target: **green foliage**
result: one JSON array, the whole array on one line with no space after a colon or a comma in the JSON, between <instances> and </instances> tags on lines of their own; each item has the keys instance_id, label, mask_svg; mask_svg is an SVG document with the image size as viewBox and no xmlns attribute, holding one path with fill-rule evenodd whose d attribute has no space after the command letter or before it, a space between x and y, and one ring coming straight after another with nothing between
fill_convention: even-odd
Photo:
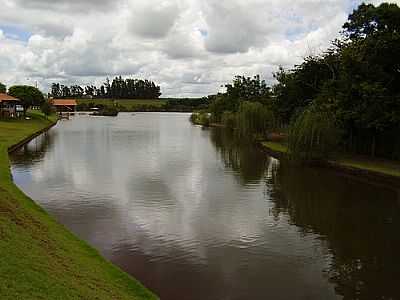
<instances>
[{"instance_id":1,"label":"green foliage","mask_svg":"<svg viewBox=\"0 0 400 300\"><path fill-rule=\"evenodd\" d=\"M226 89L227 89L226 96L231 99L240 99L244 101L255 101L263 103L267 102L271 98L271 93L270 89L266 84L264 80L261 80L259 75L257 75L252 78L243 76L236 76L234 79L232 84L225 85Z\"/></svg>"},{"instance_id":2,"label":"green foliage","mask_svg":"<svg viewBox=\"0 0 400 300\"><path fill-rule=\"evenodd\" d=\"M332 47L319 56L307 57L303 63L290 70L281 69L274 75L278 82L273 88L275 97L272 102L272 106L279 120L286 124L298 117L301 112L311 106L321 111L327 110L333 114L336 122L340 124L344 131L342 138L347 150L362 154L378 155L389 158L400 157L400 140L397 133L400 127L400 55L400 9L396 4L384 3L378 6L362 4L350 15L348 21L344 25L344 37L341 41L337 40L332 43Z\"/></svg>"},{"instance_id":3,"label":"green foliage","mask_svg":"<svg viewBox=\"0 0 400 300\"><path fill-rule=\"evenodd\" d=\"M203 109L207 107L209 102L209 98L206 97L202 98L181 98L183 99L175 98L151 99L78 99L77 102L78 103L77 108L78 111L89 111L92 107L102 108L106 106L116 107L121 112L151 111L176 111L189 112L200 109Z\"/></svg>"},{"instance_id":4,"label":"green foliage","mask_svg":"<svg viewBox=\"0 0 400 300\"><path fill-rule=\"evenodd\" d=\"M0 93L6 93L7 89L5 84L4 86L4 84L0 82Z\"/></svg>"},{"instance_id":5,"label":"green foliage","mask_svg":"<svg viewBox=\"0 0 400 300\"><path fill-rule=\"evenodd\" d=\"M251 102L245 101L240 104L239 110L237 114L236 121L238 132L240 136L250 136L255 135L259 137L266 137L268 132L274 128L275 124L275 117L273 111L269 107L258 102Z\"/></svg>"},{"instance_id":6,"label":"green foliage","mask_svg":"<svg viewBox=\"0 0 400 300\"><path fill-rule=\"evenodd\" d=\"M45 101L44 101L41 106L41 110L46 116L47 118L53 111L53 109L49 102Z\"/></svg>"},{"instance_id":7,"label":"green foliage","mask_svg":"<svg viewBox=\"0 0 400 300\"><path fill-rule=\"evenodd\" d=\"M274 108L284 123L289 123L293 116L300 112L313 102L313 101L330 82L336 78L337 71L335 64L337 59L335 51L331 49L326 52L323 57L313 56L306 57L303 63L297 66L292 70L288 71L280 68L278 72L273 75L278 82L273 88L275 96L273 103Z\"/></svg>"},{"instance_id":8,"label":"green foliage","mask_svg":"<svg viewBox=\"0 0 400 300\"><path fill-rule=\"evenodd\" d=\"M210 102L209 109L214 119L217 123L222 121L222 117L225 111L229 111L235 113L239 110L240 105L243 101L256 102L264 104L268 104L271 99L271 90L266 84L264 80L261 80L259 75L257 75L252 78L243 76L236 76L231 84L225 85L226 89L226 93L216 95L208 98Z\"/></svg>"},{"instance_id":9,"label":"green foliage","mask_svg":"<svg viewBox=\"0 0 400 300\"><path fill-rule=\"evenodd\" d=\"M85 87L82 87L78 85L73 85L69 87L58 83L52 83L51 90L50 96L57 98L84 98L82 97L91 98L101 98L124 99L156 99L161 96L160 87L156 85L153 81L129 78L124 79L120 76L114 78L111 83L107 77L106 81L99 87L93 85L89 85Z\"/></svg>"},{"instance_id":10,"label":"green foliage","mask_svg":"<svg viewBox=\"0 0 400 300\"><path fill-rule=\"evenodd\" d=\"M25 110L32 106L41 106L41 105L44 101L44 97L40 90L35 87L31 86L21 85L17 85L9 88L9 94L21 100Z\"/></svg>"},{"instance_id":11,"label":"green foliage","mask_svg":"<svg viewBox=\"0 0 400 300\"><path fill-rule=\"evenodd\" d=\"M208 97L205 97L201 98L183 98L179 99L175 98L170 99L166 99L166 103L165 108L166 110L185 111L189 111L205 109L208 107L209 103L209 99Z\"/></svg>"},{"instance_id":12,"label":"green foliage","mask_svg":"<svg viewBox=\"0 0 400 300\"><path fill-rule=\"evenodd\" d=\"M343 26L346 34L351 40L368 38L375 34L388 33L399 33L400 27L400 21L399 17L400 13L400 9L395 3L383 3L376 7L371 4L365 4L363 3L350 15L347 22Z\"/></svg>"},{"instance_id":13,"label":"green foliage","mask_svg":"<svg viewBox=\"0 0 400 300\"><path fill-rule=\"evenodd\" d=\"M209 126L210 124L210 114L204 111L199 111L201 112L196 112L191 115L190 117L190 121L194 124L206 126Z\"/></svg>"},{"instance_id":14,"label":"green foliage","mask_svg":"<svg viewBox=\"0 0 400 300\"><path fill-rule=\"evenodd\" d=\"M290 157L297 160L311 160L328 158L337 148L340 141L340 132L336 125L336 121L332 113L325 111L321 111L311 106L298 116L292 123L289 129L288 148Z\"/></svg>"},{"instance_id":15,"label":"green foliage","mask_svg":"<svg viewBox=\"0 0 400 300\"><path fill-rule=\"evenodd\" d=\"M238 98L233 98L229 97L225 94L220 94L216 96L215 97L209 106L209 110L212 115L215 122L221 122L222 114L226 111L230 111L235 112L237 111L240 104L240 99Z\"/></svg>"},{"instance_id":16,"label":"green foliage","mask_svg":"<svg viewBox=\"0 0 400 300\"><path fill-rule=\"evenodd\" d=\"M227 128L231 129L235 129L237 126L237 114L229 111L224 111L221 117L221 123Z\"/></svg>"},{"instance_id":17,"label":"green foliage","mask_svg":"<svg viewBox=\"0 0 400 300\"><path fill-rule=\"evenodd\" d=\"M115 107L111 107L107 106L103 108L100 112L101 115L106 116L117 116L119 112L117 108Z\"/></svg>"}]
</instances>

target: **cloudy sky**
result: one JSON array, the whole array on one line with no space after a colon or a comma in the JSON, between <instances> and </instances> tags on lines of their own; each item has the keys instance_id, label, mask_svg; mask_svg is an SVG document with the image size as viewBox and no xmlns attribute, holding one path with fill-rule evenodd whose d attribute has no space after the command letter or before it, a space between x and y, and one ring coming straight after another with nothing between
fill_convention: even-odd
<instances>
[{"instance_id":1,"label":"cloudy sky","mask_svg":"<svg viewBox=\"0 0 400 300\"><path fill-rule=\"evenodd\" d=\"M52 82L87 84L100 84L108 76L118 75L152 79L161 85L163 96L177 96L192 97L206 95L217 92L221 85L231 80L234 75L251 75L260 74L268 81L273 82L272 74L279 66L290 67L299 62L306 54L314 54L324 50L337 35L348 15L361 1L347 0L135 0L0 0L0 81L8 84L33 84L37 81L44 92Z\"/></svg>"}]
</instances>

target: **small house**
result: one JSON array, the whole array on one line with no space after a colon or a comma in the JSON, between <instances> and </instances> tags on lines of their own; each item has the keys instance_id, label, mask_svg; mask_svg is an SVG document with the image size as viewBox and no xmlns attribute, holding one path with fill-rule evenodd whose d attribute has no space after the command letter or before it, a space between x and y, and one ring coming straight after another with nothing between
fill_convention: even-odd
<instances>
[{"instance_id":1,"label":"small house","mask_svg":"<svg viewBox=\"0 0 400 300\"><path fill-rule=\"evenodd\" d=\"M22 116L24 112L24 108L20 99L14 97L4 93L0 93L0 117L6 117L13 118L17 117Z\"/></svg>"},{"instance_id":2,"label":"small house","mask_svg":"<svg viewBox=\"0 0 400 300\"><path fill-rule=\"evenodd\" d=\"M75 99L53 99L52 98L51 103L55 108L58 113L71 112L75 112L76 110L77 103Z\"/></svg>"}]
</instances>

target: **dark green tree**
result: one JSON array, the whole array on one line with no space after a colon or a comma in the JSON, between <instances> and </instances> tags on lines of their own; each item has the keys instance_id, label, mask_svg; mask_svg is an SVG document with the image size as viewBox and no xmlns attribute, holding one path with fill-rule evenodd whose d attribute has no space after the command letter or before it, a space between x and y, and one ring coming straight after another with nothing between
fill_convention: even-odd
<instances>
[{"instance_id":1,"label":"dark green tree","mask_svg":"<svg viewBox=\"0 0 400 300\"><path fill-rule=\"evenodd\" d=\"M41 105L44 101L44 97L41 91L37 88L32 86L21 85L17 85L9 88L9 94L21 100L23 105L25 109L25 111L31 107L32 106L41 106Z\"/></svg>"},{"instance_id":2,"label":"dark green tree","mask_svg":"<svg viewBox=\"0 0 400 300\"><path fill-rule=\"evenodd\" d=\"M0 82L0 93L6 93L7 89L5 84L4 86L4 84Z\"/></svg>"},{"instance_id":3,"label":"dark green tree","mask_svg":"<svg viewBox=\"0 0 400 300\"><path fill-rule=\"evenodd\" d=\"M48 101L43 101L42 105L41 106L41 110L45 115L48 119L48 117L52 112L53 111L52 107Z\"/></svg>"}]
</instances>

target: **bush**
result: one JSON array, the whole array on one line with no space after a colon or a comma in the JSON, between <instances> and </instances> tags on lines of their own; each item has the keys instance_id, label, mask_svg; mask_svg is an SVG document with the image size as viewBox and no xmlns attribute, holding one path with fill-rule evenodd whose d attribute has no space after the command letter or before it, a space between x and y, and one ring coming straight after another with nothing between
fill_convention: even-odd
<instances>
[{"instance_id":1,"label":"bush","mask_svg":"<svg viewBox=\"0 0 400 300\"><path fill-rule=\"evenodd\" d=\"M191 122L194 124L206 126L209 126L210 122L210 114L206 112L195 112L197 113L193 113L190 117Z\"/></svg>"},{"instance_id":2,"label":"bush","mask_svg":"<svg viewBox=\"0 0 400 300\"><path fill-rule=\"evenodd\" d=\"M221 123L227 128L231 129L235 129L236 127L237 117L235 113L228 111L226 111L222 114L221 119Z\"/></svg>"},{"instance_id":3,"label":"bush","mask_svg":"<svg viewBox=\"0 0 400 300\"><path fill-rule=\"evenodd\" d=\"M333 114L329 112L317 110L313 107L310 107L298 116L291 124L289 130L288 144L289 154L292 159L301 160L315 160L324 159L330 156L337 148L341 139L341 132L338 128Z\"/></svg>"},{"instance_id":4,"label":"bush","mask_svg":"<svg viewBox=\"0 0 400 300\"><path fill-rule=\"evenodd\" d=\"M46 116L47 117L53 112L53 108L48 101L44 101L41 105L41 110Z\"/></svg>"},{"instance_id":5,"label":"bush","mask_svg":"<svg viewBox=\"0 0 400 300\"><path fill-rule=\"evenodd\" d=\"M105 116L117 116L119 112L118 112L117 108L113 107L105 107L101 112L102 115Z\"/></svg>"},{"instance_id":6,"label":"bush","mask_svg":"<svg viewBox=\"0 0 400 300\"><path fill-rule=\"evenodd\" d=\"M274 128L275 124L275 119L274 114L271 109L264 105L258 102L249 102L247 101L240 104L236 119L236 123L239 135L243 136L247 136L251 135L261 137L267 136L268 132Z\"/></svg>"},{"instance_id":7,"label":"bush","mask_svg":"<svg viewBox=\"0 0 400 300\"><path fill-rule=\"evenodd\" d=\"M117 116L119 112L117 108L109 106L104 106L98 111L96 111L92 114L95 116Z\"/></svg>"},{"instance_id":8,"label":"bush","mask_svg":"<svg viewBox=\"0 0 400 300\"><path fill-rule=\"evenodd\" d=\"M76 110L79 111L86 111L90 110L88 104L84 103L80 103L76 106Z\"/></svg>"}]
</instances>

